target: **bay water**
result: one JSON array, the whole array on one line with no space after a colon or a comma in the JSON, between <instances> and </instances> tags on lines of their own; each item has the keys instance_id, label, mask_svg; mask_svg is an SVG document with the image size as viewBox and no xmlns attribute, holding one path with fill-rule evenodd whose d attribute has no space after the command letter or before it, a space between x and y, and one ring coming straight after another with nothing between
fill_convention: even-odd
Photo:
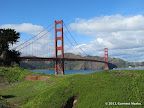
<instances>
[{"instance_id":1,"label":"bay water","mask_svg":"<svg viewBox=\"0 0 144 108\"><path fill-rule=\"evenodd\" d=\"M105 70L65 70L65 75L74 74L89 74L95 72L100 72ZM48 74L55 74L55 70L30 70L33 72L38 72ZM144 70L144 67L140 67L136 68L117 68L112 70L121 70L125 69L126 70Z\"/></svg>"}]
</instances>

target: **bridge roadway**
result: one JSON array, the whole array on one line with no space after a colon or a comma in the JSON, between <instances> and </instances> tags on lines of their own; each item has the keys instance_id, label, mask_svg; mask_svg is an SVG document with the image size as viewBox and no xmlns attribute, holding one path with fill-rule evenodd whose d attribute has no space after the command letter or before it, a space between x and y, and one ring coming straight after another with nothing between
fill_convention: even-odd
<instances>
[{"instance_id":1,"label":"bridge roadway","mask_svg":"<svg viewBox=\"0 0 144 108\"><path fill-rule=\"evenodd\" d=\"M80 58L52 58L54 57L50 58L36 57L20 57L21 61L63 61L61 60L68 61L85 61L98 62L109 64L111 64L111 63L103 61L103 60L96 59L92 59Z\"/></svg>"}]
</instances>

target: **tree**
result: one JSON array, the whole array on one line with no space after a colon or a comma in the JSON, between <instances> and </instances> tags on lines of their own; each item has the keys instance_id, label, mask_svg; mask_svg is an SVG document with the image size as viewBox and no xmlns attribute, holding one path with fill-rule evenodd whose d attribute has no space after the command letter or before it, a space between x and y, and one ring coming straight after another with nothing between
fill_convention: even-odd
<instances>
[{"instance_id":1,"label":"tree","mask_svg":"<svg viewBox=\"0 0 144 108\"><path fill-rule=\"evenodd\" d=\"M15 50L11 50L10 51L9 46L14 44L17 42L18 42L18 40L20 37L19 38L20 34L21 33L17 33L15 30L11 29L0 29L0 65L3 66L11 66L15 63L18 63L19 65L20 57L19 59L20 55L20 52L19 52Z\"/></svg>"}]
</instances>

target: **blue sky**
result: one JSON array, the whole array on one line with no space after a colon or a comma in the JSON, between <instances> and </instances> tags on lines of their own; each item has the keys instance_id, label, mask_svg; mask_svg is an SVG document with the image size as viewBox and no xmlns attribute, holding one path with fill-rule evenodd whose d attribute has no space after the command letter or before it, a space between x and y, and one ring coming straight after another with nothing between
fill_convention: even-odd
<instances>
[{"instance_id":1,"label":"blue sky","mask_svg":"<svg viewBox=\"0 0 144 108\"><path fill-rule=\"evenodd\" d=\"M0 27L3 28L3 25L9 24L20 25L18 24L28 23L30 24L39 26L39 28L43 27L44 28L46 27L54 21L57 20L63 20L68 27L78 43L81 44L82 49L90 55L102 55L103 51L103 47L110 47L110 57L116 57L121 58L125 60L132 61L144 61L143 54L143 52L140 52L143 44L130 45L128 48L124 46L127 42L129 42L129 37L128 33L129 32L125 33L118 31L114 31L120 28L113 29L110 31L105 31L104 30L105 34L100 31L97 31L99 28L96 29L97 32L95 32L91 29L89 29L88 33L84 32L86 31L86 27L85 26L85 31L80 30L83 28L79 27L84 24L87 24L91 26L90 28L94 26L91 22L96 23L100 21L106 22L106 18L110 25L112 23L111 19L115 19L114 21L117 25L115 26L122 26L118 23L117 23L116 19L127 21L128 18L130 22L132 19L134 23L136 17L137 21L142 20L142 24L144 25L143 21L144 9L144 1L142 0L4 0L2 1L1 2L1 16ZM112 43L114 42L108 41L110 38L105 38L103 37L107 35L106 34L116 37L116 36L121 37L121 35L125 36L126 37L119 39L122 41L117 40L116 39L117 43L122 43L123 44L116 47L112 47L116 44ZM28 32L21 32L22 36L22 39L26 39L34 35ZM130 52L134 51L140 54L139 57L137 57L133 55L132 56ZM93 46L98 47L95 52L93 48L92 52L91 53L88 49ZM105 43L110 43L105 46L100 47L100 44L105 41ZM141 34L136 34L141 38L138 38L138 42L143 39ZM139 25L134 28L140 29L144 29ZM130 28L129 26L128 31L132 31L131 26ZM131 43L135 43L136 38L135 40L134 38ZM116 53L121 50L119 49L124 49L123 51L119 52L119 54ZM124 42L120 39L126 39L124 43L121 42ZM130 26L131 23L126 24ZM105 25L103 25L103 28L105 28ZM99 42L99 44L98 44L94 42ZM88 48L86 46L86 45L90 47ZM137 31L138 33L141 31ZM135 37L137 36L133 36L133 38ZM117 49L117 51L113 51ZM140 15L142 16L137 16ZM97 20L100 19L102 20ZM121 22L124 23L126 22ZM95 35L98 34L100 35ZM101 38L100 36L101 33ZM106 39L108 40L103 40ZM91 44L94 43L96 44Z\"/></svg>"},{"instance_id":2,"label":"blue sky","mask_svg":"<svg viewBox=\"0 0 144 108\"><path fill-rule=\"evenodd\" d=\"M86 19L91 18L98 16L109 15L117 14L126 15L131 15L144 14L144 6L143 8L144 1L142 0L60 0L62 1L56 0L5 0L1 1L1 10L2 8L1 15L1 20L0 24L17 24L25 22L26 23L30 23L39 25L46 26L51 22L55 20L60 20L62 19L68 24L75 20L75 18L82 18Z\"/></svg>"}]
</instances>

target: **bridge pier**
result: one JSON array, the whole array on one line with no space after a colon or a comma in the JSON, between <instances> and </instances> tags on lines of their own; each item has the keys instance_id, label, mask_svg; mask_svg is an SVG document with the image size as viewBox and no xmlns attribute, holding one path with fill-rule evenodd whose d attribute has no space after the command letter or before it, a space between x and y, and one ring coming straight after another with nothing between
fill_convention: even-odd
<instances>
[{"instance_id":1,"label":"bridge pier","mask_svg":"<svg viewBox=\"0 0 144 108\"><path fill-rule=\"evenodd\" d=\"M64 58L63 60L64 56L63 39L63 21L62 20L60 21L55 21L55 57L57 60L55 62L55 75L56 75L60 72L63 76L64 74ZM57 57L58 59L58 51L62 52L61 53L61 57L59 58L63 58L58 60ZM61 28L59 29L57 29L57 25L60 24L61 26ZM61 46L58 46L58 40L62 42L60 42L61 44ZM58 34L56 33L61 32L61 36L56 35Z\"/></svg>"},{"instance_id":2,"label":"bridge pier","mask_svg":"<svg viewBox=\"0 0 144 108\"><path fill-rule=\"evenodd\" d=\"M105 62L105 70L109 70L108 63L108 52L108 48L104 48L104 61L107 62L106 64Z\"/></svg>"}]
</instances>

